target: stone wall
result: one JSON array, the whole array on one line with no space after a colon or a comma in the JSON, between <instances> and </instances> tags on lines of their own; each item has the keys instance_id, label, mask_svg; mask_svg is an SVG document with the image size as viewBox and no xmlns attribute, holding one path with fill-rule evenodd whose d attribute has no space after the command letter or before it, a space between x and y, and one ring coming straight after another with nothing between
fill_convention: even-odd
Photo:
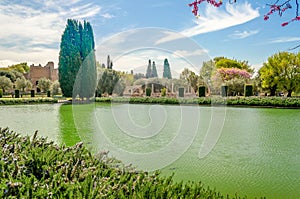
<instances>
[{"instance_id":1,"label":"stone wall","mask_svg":"<svg viewBox=\"0 0 300 199\"><path fill-rule=\"evenodd\" d=\"M30 66L30 70L28 76L27 76L30 81L31 81L33 86L36 87L37 84L39 79L44 77L51 80L51 81L55 81L58 80L58 69L56 69L54 68L54 64L53 62L49 62L45 65L47 66L42 67L41 65L36 66L32 65Z\"/></svg>"}]
</instances>

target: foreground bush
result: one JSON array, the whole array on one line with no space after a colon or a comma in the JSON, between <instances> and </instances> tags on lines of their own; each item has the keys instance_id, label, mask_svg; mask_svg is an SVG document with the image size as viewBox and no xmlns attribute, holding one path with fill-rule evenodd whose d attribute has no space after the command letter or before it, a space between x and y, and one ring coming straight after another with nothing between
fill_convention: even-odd
<instances>
[{"instance_id":1,"label":"foreground bush","mask_svg":"<svg viewBox=\"0 0 300 199\"><path fill-rule=\"evenodd\" d=\"M80 142L72 147L59 146L51 142L47 142L46 138L37 138L37 131L32 139L29 136L21 137L17 134L8 130L0 128L0 144L1 148L0 153L0 198L104 198L229 198L228 196L224 197L219 193L209 188L204 188L203 183L177 183L172 181L172 176L167 178L161 177L158 173L150 174L146 172L138 172L130 168L124 167L119 163L113 159L108 158L104 153L93 156Z\"/></svg>"},{"instance_id":2,"label":"foreground bush","mask_svg":"<svg viewBox=\"0 0 300 199\"><path fill-rule=\"evenodd\" d=\"M46 103L57 103L58 101L58 99L50 98L1 98L0 101L0 105L7 105L24 104L29 104Z\"/></svg>"},{"instance_id":3,"label":"foreground bush","mask_svg":"<svg viewBox=\"0 0 300 199\"><path fill-rule=\"evenodd\" d=\"M107 97L105 98L96 98L95 101L97 102L112 103L110 102L119 103L131 103L136 104L140 103L159 104L187 104L210 105L217 105L240 106L251 106L272 107L285 107L300 108L300 98L273 97L211 97L189 98L169 98L163 97L159 98L151 97L132 97L128 98L124 97L120 97L112 98Z\"/></svg>"}]
</instances>

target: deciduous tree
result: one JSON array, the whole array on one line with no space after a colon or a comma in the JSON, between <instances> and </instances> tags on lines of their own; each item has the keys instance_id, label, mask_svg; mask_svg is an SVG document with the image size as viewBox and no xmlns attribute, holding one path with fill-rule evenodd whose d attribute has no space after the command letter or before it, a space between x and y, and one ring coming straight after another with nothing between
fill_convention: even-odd
<instances>
[{"instance_id":1,"label":"deciduous tree","mask_svg":"<svg viewBox=\"0 0 300 199\"><path fill-rule=\"evenodd\" d=\"M295 91L299 88L300 84L300 53L296 54L291 53L287 52L282 52L275 54L268 58L268 61L264 63L262 68L259 71L259 76L261 80L263 88L269 90L271 97L275 95L277 90L280 89L287 92L287 96L290 97L293 91Z\"/></svg>"},{"instance_id":2,"label":"deciduous tree","mask_svg":"<svg viewBox=\"0 0 300 199\"><path fill-rule=\"evenodd\" d=\"M7 90L12 88L13 86L12 82L9 78L4 76L0 76L0 87L3 91L4 92Z\"/></svg>"},{"instance_id":3,"label":"deciduous tree","mask_svg":"<svg viewBox=\"0 0 300 199\"><path fill-rule=\"evenodd\" d=\"M19 78L18 78L15 83L16 84L16 88L24 92L25 90L33 88L32 87L32 83L28 80L27 80L23 77Z\"/></svg>"},{"instance_id":4,"label":"deciduous tree","mask_svg":"<svg viewBox=\"0 0 300 199\"><path fill-rule=\"evenodd\" d=\"M218 68L212 78L213 80L214 90L217 91L220 89L221 85L227 85L228 87L228 93L231 95L242 95L244 91L244 84L249 83L251 75L250 73L243 69L235 68Z\"/></svg>"},{"instance_id":5,"label":"deciduous tree","mask_svg":"<svg viewBox=\"0 0 300 199\"><path fill-rule=\"evenodd\" d=\"M51 80L48 79L43 77L42 79L41 77L38 81L38 83L37 87L43 91L44 92L48 92L46 91L50 90L52 84Z\"/></svg>"}]
</instances>

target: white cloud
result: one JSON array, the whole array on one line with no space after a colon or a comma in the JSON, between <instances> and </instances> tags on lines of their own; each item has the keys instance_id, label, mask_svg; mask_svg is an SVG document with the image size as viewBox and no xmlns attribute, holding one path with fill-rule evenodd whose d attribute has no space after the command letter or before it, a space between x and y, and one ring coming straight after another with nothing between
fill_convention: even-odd
<instances>
[{"instance_id":1,"label":"white cloud","mask_svg":"<svg viewBox=\"0 0 300 199\"><path fill-rule=\"evenodd\" d=\"M259 16L259 11L252 8L251 4L246 2L239 4L231 4L227 3L225 6L225 11L208 5L205 10L203 15L196 20L195 19L196 26L182 31L182 35L183 34L190 37L193 36L204 33L220 30L230 27L242 24L252 20Z\"/></svg>"},{"instance_id":2,"label":"white cloud","mask_svg":"<svg viewBox=\"0 0 300 199\"><path fill-rule=\"evenodd\" d=\"M0 60L11 60L11 63L22 61L33 62L36 64L49 61L53 61L57 64L59 49L59 44L64 27L66 23L66 19L70 18L79 20L88 19L95 16L101 12L101 7L90 3L86 4L83 4L82 0L72 0L68 1L60 0L55 1L39 0L34 0L29 2L24 2L17 4L10 1L0 2L0 24L1 28L0 35Z\"/></svg>"},{"instance_id":3,"label":"white cloud","mask_svg":"<svg viewBox=\"0 0 300 199\"><path fill-rule=\"evenodd\" d=\"M208 50L204 49L198 49L194 51L181 50L175 51L173 54L177 56L183 57L187 57L196 56L206 55L208 54Z\"/></svg>"},{"instance_id":4,"label":"white cloud","mask_svg":"<svg viewBox=\"0 0 300 199\"><path fill-rule=\"evenodd\" d=\"M256 30L251 30L253 31L236 31L232 34L230 36L231 38L238 39L243 39L249 37L258 33L260 31Z\"/></svg>"},{"instance_id":5,"label":"white cloud","mask_svg":"<svg viewBox=\"0 0 300 199\"><path fill-rule=\"evenodd\" d=\"M283 38L278 38L271 41L270 43L282 43L291 42L300 41L300 37L281 37Z\"/></svg>"},{"instance_id":6,"label":"white cloud","mask_svg":"<svg viewBox=\"0 0 300 199\"><path fill-rule=\"evenodd\" d=\"M258 17L259 17L259 12L257 9L253 9L250 3L246 2L245 3L233 4L226 3L225 10L218 8L212 7L211 5L207 5L205 11L201 12L201 16L194 20L195 25L192 27L179 32L184 36L188 37L192 37L201 34L220 30L246 23ZM161 43L179 39L178 35L170 34L163 38L158 41L158 43Z\"/></svg>"},{"instance_id":7,"label":"white cloud","mask_svg":"<svg viewBox=\"0 0 300 199\"><path fill-rule=\"evenodd\" d=\"M115 17L115 16L108 13L105 13L101 15L103 18L110 19Z\"/></svg>"}]
</instances>

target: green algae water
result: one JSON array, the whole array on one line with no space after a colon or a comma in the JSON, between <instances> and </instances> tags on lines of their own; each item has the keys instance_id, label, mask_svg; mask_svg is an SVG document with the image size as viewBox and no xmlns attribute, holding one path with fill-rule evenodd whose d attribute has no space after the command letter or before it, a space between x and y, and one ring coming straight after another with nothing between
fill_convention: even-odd
<instances>
[{"instance_id":1,"label":"green algae water","mask_svg":"<svg viewBox=\"0 0 300 199\"><path fill-rule=\"evenodd\" d=\"M161 169L164 176L174 173L174 179L180 181L202 181L206 186L214 187L223 193L227 193L232 196L236 193L241 196L252 198L263 196L270 198L299 198L300 191L300 109L235 108L214 107L215 112L225 112L224 118L219 118L222 124L221 133L214 147L205 157L199 158L199 151L205 140L205 133L215 125L211 123L213 116L212 107L153 105L131 105L127 104L115 105L108 104L86 105L44 105L30 105L0 106L0 127L7 127L19 133L33 135L34 131L38 130L40 135L61 144L72 145L82 140L93 150L99 148L108 143L101 143L99 133L100 131L105 132L105 137L112 145L133 153L158 151L174 141L177 134L182 133L187 136L180 137L180 142L175 142L174 149L164 152L160 159L168 159L163 156L174 156L174 152L179 148L185 151L169 165ZM190 119L184 121L184 114L188 115ZM192 140L191 144L185 145L188 140ZM127 125L130 121L134 121L132 125ZM196 130L196 134L188 132ZM120 156L120 159L125 158L127 156ZM198 124L194 124L196 117Z\"/></svg>"}]
</instances>

